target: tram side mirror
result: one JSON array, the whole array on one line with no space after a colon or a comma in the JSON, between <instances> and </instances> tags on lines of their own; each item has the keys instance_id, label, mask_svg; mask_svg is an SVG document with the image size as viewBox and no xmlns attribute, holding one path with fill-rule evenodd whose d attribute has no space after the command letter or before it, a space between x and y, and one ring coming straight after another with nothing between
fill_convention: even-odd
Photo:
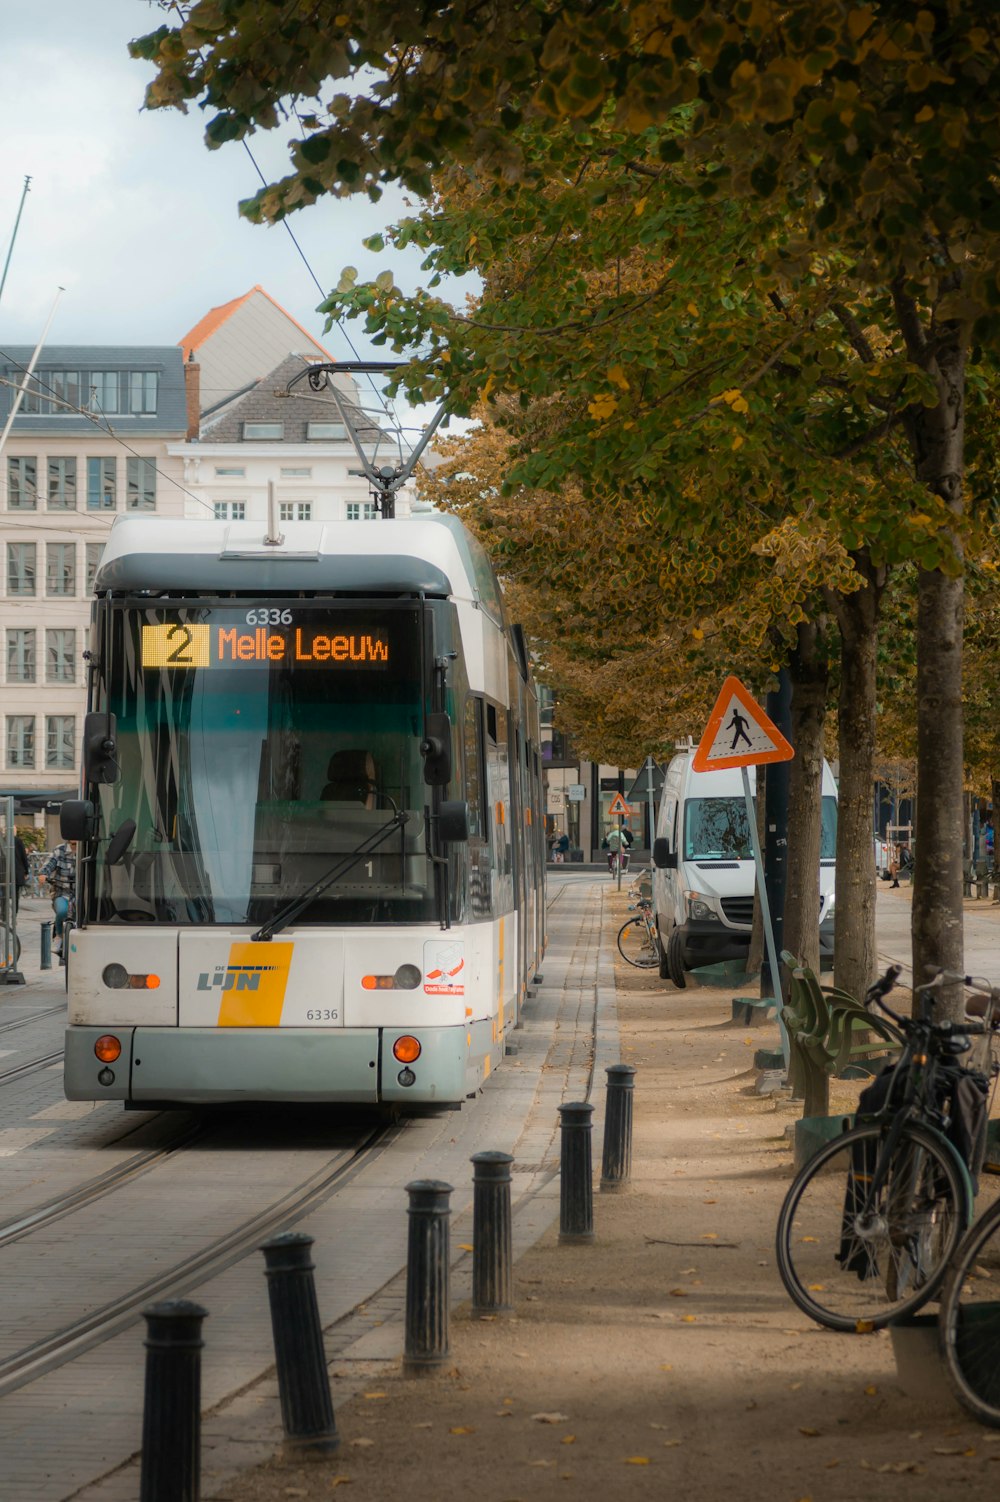
<instances>
[{"instance_id":1,"label":"tram side mirror","mask_svg":"<svg viewBox=\"0 0 1000 1502\"><path fill-rule=\"evenodd\" d=\"M677 869L677 853L670 851L668 840L664 837L657 837L653 843L653 862L657 869Z\"/></svg>"},{"instance_id":2,"label":"tram side mirror","mask_svg":"<svg viewBox=\"0 0 1000 1502\"><path fill-rule=\"evenodd\" d=\"M110 838L105 856L106 865L113 866L119 862L132 842L136 831L136 821L128 819L124 821Z\"/></svg>"},{"instance_id":3,"label":"tram side mirror","mask_svg":"<svg viewBox=\"0 0 1000 1502\"><path fill-rule=\"evenodd\" d=\"M468 843L470 833L468 803L464 800L446 800L441 803L438 813L438 828L440 839L446 843Z\"/></svg>"},{"instance_id":4,"label":"tram side mirror","mask_svg":"<svg viewBox=\"0 0 1000 1502\"><path fill-rule=\"evenodd\" d=\"M60 833L63 841L77 841L86 842L96 837L98 825L98 813L94 803L89 800L65 800L60 807Z\"/></svg>"},{"instance_id":5,"label":"tram side mirror","mask_svg":"<svg viewBox=\"0 0 1000 1502\"><path fill-rule=\"evenodd\" d=\"M103 712L92 712L85 717L83 743L83 765L85 780L90 783L109 784L117 781L119 774L116 737L116 716Z\"/></svg>"},{"instance_id":6,"label":"tram side mirror","mask_svg":"<svg viewBox=\"0 0 1000 1502\"><path fill-rule=\"evenodd\" d=\"M420 750L424 760L424 782L430 786L447 786L452 776L451 749L451 721L445 712L433 712L427 715L425 738L420 742Z\"/></svg>"}]
</instances>

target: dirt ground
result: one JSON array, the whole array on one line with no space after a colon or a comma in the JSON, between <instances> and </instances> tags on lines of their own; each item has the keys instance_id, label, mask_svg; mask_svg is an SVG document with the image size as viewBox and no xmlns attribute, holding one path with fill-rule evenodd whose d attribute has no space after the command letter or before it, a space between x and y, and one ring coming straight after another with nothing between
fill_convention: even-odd
<instances>
[{"instance_id":1,"label":"dirt ground","mask_svg":"<svg viewBox=\"0 0 1000 1502\"><path fill-rule=\"evenodd\" d=\"M466 1304L453 1312L450 1367L436 1375L404 1380L396 1363L371 1367L371 1386L345 1404L337 1399L338 1368L332 1368L341 1448L334 1458L306 1465L276 1460L205 1496L217 1502L317 1502L343 1487L350 1502L468 1502L534 1502L539 1499L683 1497L691 1502L730 1498L801 1502L844 1502L942 1497L995 1498L1000 1481L1000 1431L984 1430L955 1407L943 1386L903 1391L888 1334L846 1337L819 1329L793 1308L778 1278L772 1244L777 1211L792 1171L785 1129L800 1112L786 1099L756 1095L753 1050L777 1036L773 1028L748 1030L730 1022L732 989L693 987L683 992L622 964L616 971L622 1059L636 1067L632 1180L627 1193L595 1196L595 1243L560 1247L555 1226L515 1267L516 1318L473 1321ZM838 1085L831 1109L851 1109L855 1086ZM625 894L611 897L608 920L622 922Z\"/></svg>"}]
</instances>

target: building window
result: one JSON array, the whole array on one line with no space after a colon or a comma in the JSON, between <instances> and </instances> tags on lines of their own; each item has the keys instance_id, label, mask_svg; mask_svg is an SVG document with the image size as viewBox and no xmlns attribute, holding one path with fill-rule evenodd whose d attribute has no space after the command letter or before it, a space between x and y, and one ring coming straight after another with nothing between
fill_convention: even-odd
<instances>
[{"instance_id":1,"label":"building window","mask_svg":"<svg viewBox=\"0 0 1000 1502\"><path fill-rule=\"evenodd\" d=\"M214 473L216 477L222 477L245 478L246 471L244 467L233 467L216 467Z\"/></svg>"},{"instance_id":2,"label":"building window","mask_svg":"<svg viewBox=\"0 0 1000 1502\"><path fill-rule=\"evenodd\" d=\"M347 521L368 520L374 520L377 515L375 504L371 502L361 503L349 502L346 507L346 517Z\"/></svg>"},{"instance_id":3,"label":"building window","mask_svg":"<svg viewBox=\"0 0 1000 1502\"><path fill-rule=\"evenodd\" d=\"M55 628L46 630L46 683L74 683L76 675L76 633L75 629Z\"/></svg>"},{"instance_id":4,"label":"building window","mask_svg":"<svg viewBox=\"0 0 1000 1502\"><path fill-rule=\"evenodd\" d=\"M33 457L8 457L8 509L37 510L37 460Z\"/></svg>"},{"instance_id":5,"label":"building window","mask_svg":"<svg viewBox=\"0 0 1000 1502\"><path fill-rule=\"evenodd\" d=\"M214 504L214 515L216 520L223 520L242 521L246 519L246 501L221 502L217 501Z\"/></svg>"},{"instance_id":6,"label":"building window","mask_svg":"<svg viewBox=\"0 0 1000 1502\"><path fill-rule=\"evenodd\" d=\"M8 543L7 551L8 596L34 596L36 592L36 543Z\"/></svg>"},{"instance_id":7,"label":"building window","mask_svg":"<svg viewBox=\"0 0 1000 1502\"><path fill-rule=\"evenodd\" d=\"M47 543L46 548L46 595L51 596L75 596L75 572L76 548L75 543Z\"/></svg>"},{"instance_id":8,"label":"building window","mask_svg":"<svg viewBox=\"0 0 1000 1502\"><path fill-rule=\"evenodd\" d=\"M114 457L87 457L87 508L95 510L101 509L116 510L117 499L116 492L116 461Z\"/></svg>"},{"instance_id":9,"label":"building window","mask_svg":"<svg viewBox=\"0 0 1000 1502\"><path fill-rule=\"evenodd\" d=\"M344 440L347 436L345 424L338 422L307 422L306 427L306 434L307 440Z\"/></svg>"},{"instance_id":10,"label":"building window","mask_svg":"<svg viewBox=\"0 0 1000 1502\"><path fill-rule=\"evenodd\" d=\"M284 521L310 521L312 514L312 502L279 502L279 520Z\"/></svg>"},{"instance_id":11,"label":"building window","mask_svg":"<svg viewBox=\"0 0 1000 1502\"><path fill-rule=\"evenodd\" d=\"M77 470L75 458L50 458L48 460L48 509L58 509L73 510L77 509Z\"/></svg>"},{"instance_id":12,"label":"building window","mask_svg":"<svg viewBox=\"0 0 1000 1502\"><path fill-rule=\"evenodd\" d=\"M36 679L36 634L34 629L8 628L6 635L7 657L7 683L34 683Z\"/></svg>"},{"instance_id":13,"label":"building window","mask_svg":"<svg viewBox=\"0 0 1000 1502\"><path fill-rule=\"evenodd\" d=\"M75 716L69 715L46 716L46 746L45 765L47 770L72 769L76 764L75 745Z\"/></svg>"},{"instance_id":14,"label":"building window","mask_svg":"<svg viewBox=\"0 0 1000 1502\"><path fill-rule=\"evenodd\" d=\"M152 371L130 371L128 375L129 397L129 412L135 415L156 414L157 406L158 374Z\"/></svg>"},{"instance_id":15,"label":"building window","mask_svg":"<svg viewBox=\"0 0 1000 1502\"><path fill-rule=\"evenodd\" d=\"M20 715L10 715L6 719L7 737L7 768L33 768L35 764L35 753L34 744L35 722L34 716Z\"/></svg>"},{"instance_id":16,"label":"building window","mask_svg":"<svg viewBox=\"0 0 1000 1502\"><path fill-rule=\"evenodd\" d=\"M244 422L243 427L243 440L283 440L284 422Z\"/></svg>"},{"instance_id":17,"label":"building window","mask_svg":"<svg viewBox=\"0 0 1000 1502\"><path fill-rule=\"evenodd\" d=\"M311 479L312 475L312 471L310 467L281 467L279 471L279 476L284 479L299 478Z\"/></svg>"},{"instance_id":18,"label":"building window","mask_svg":"<svg viewBox=\"0 0 1000 1502\"><path fill-rule=\"evenodd\" d=\"M93 593L95 585L96 575L104 549L104 544L100 542L95 543L89 542L86 545L86 580L85 587L87 595Z\"/></svg>"},{"instance_id":19,"label":"building window","mask_svg":"<svg viewBox=\"0 0 1000 1502\"><path fill-rule=\"evenodd\" d=\"M127 461L127 508L131 510L154 510L156 499L156 465L154 460L130 457Z\"/></svg>"},{"instance_id":20,"label":"building window","mask_svg":"<svg viewBox=\"0 0 1000 1502\"><path fill-rule=\"evenodd\" d=\"M117 414L120 409L120 383L118 371L93 371L86 373L87 405L90 410L102 414Z\"/></svg>"}]
</instances>

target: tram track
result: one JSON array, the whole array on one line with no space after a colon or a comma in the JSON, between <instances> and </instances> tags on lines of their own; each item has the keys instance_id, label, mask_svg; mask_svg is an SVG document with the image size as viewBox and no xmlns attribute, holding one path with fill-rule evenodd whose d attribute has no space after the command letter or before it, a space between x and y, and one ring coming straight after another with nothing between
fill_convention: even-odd
<instances>
[{"instance_id":1,"label":"tram track","mask_svg":"<svg viewBox=\"0 0 1000 1502\"><path fill-rule=\"evenodd\" d=\"M36 1021L59 1012L65 1013L66 1009L65 1002L56 1005L0 1025L0 1035L25 1027Z\"/></svg>"},{"instance_id":2,"label":"tram track","mask_svg":"<svg viewBox=\"0 0 1000 1502\"><path fill-rule=\"evenodd\" d=\"M358 1143L341 1151L295 1189L180 1262L116 1296L112 1302L91 1311L65 1327L0 1360L0 1397L6 1396L112 1338L137 1321L144 1306L160 1298L181 1296L224 1271L257 1248L262 1238L293 1225L350 1180L368 1160L373 1150L385 1145L398 1128L395 1123L378 1123ZM12 1239L35 1228L24 1224L16 1234L13 1225L4 1229ZM50 1220L59 1217L54 1204L43 1208ZM78 1206L66 1203L60 1213L67 1213ZM72 1191L64 1199L70 1200L80 1191Z\"/></svg>"},{"instance_id":3,"label":"tram track","mask_svg":"<svg viewBox=\"0 0 1000 1502\"><path fill-rule=\"evenodd\" d=\"M0 1085L12 1082L53 1066L63 1060L63 1050L60 1049L41 1057L21 1064L0 1073Z\"/></svg>"}]
</instances>

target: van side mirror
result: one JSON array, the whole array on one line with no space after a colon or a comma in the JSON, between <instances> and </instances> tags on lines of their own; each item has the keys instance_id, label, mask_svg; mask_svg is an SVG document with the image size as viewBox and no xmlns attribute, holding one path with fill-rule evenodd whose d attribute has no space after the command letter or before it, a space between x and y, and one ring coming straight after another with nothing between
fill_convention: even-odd
<instances>
[{"instance_id":1,"label":"van side mirror","mask_svg":"<svg viewBox=\"0 0 1000 1502\"><path fill-rule=\"evenodd\" d=\"M98 812L93 802L89 800L66 800L61 804L59 813L60 833L63 840L86 842L96 837L98 825Z\"/></svg>"},{"instance_id":2,"label":"van side mirror","mask_svg":"<svg viewBox=\"0 0 1000 1502\"><path fill-rule=\"evenodd\" d=\"M117 758L116 727L116 716L102 711L87 714L84 721L83 746L83 766L85 781L89 783L110 784L118 780L120 774Z\"/></svg>"},{"instance_id":3,"label":"van side mirror","mask_svg":"<svg viewBox=\"0 0 1000 1502\"><path fill-rule=\"evenodd\" d=\"M443 843L468 843L470 833L468 803L464 800L446 800L441 803L437 816L439 837Z\"/></svg>"},{"instance_id":4,"label":"van side mirror","mask_svg":"<svg viewBox=\"0 0 1000 1502\"><path fill-rule=\"evenodd\" d=\"M419 745L424 761L424 782L430 786L447 786L452 776L451 745L451 722L446 712L431 712L426 717L426 735Z\"/></svg>"},{"instance_id":5,"label":"van side mirror","mask_svg":"<svg viewBox=\"0 0 1000 1502\"><path fill-rule=\"evenodd\" d=\"M670 851L669 842L664 836L654 839L652 852L653 862L657 869L677 869L677 853Z\"/></svg>"}]
</instances>

